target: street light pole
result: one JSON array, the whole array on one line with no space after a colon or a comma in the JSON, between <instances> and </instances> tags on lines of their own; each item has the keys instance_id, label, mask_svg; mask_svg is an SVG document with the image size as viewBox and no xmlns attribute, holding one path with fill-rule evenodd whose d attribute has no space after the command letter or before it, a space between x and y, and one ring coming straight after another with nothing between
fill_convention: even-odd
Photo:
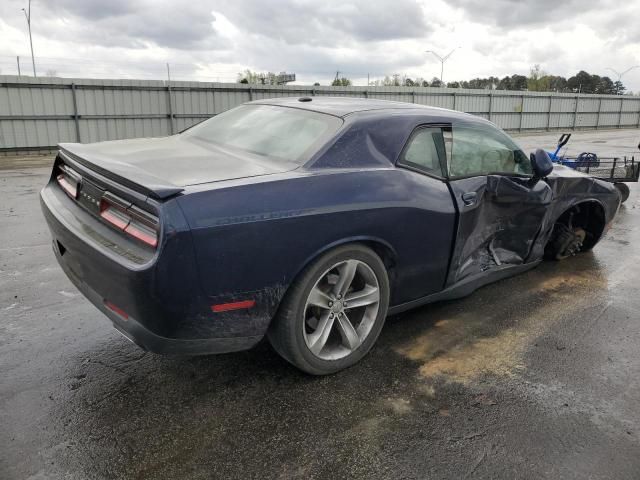
<instances>
[{"instance_id":1,"label":"street light pole","mask_svg":"<svg viewBox=\"0 0 640 480\"><path fill-rule=\"evenodd\" d=\"M612 68L608 67L606 69L611 71L615 73L618 77L618 79L616 85L616 93L614 94L618 95L619 93L619 85L620 87L622 77L627 73L632 70L636 68L640 68L640 65L635 65L622 72L617 71Z\"/></svg>"},{"instance_id":2,"label":"street light pole","mask_svg":"<svg viewBox=\"0 0 640 480\"><path fill-rule=\"evenodd\" d=\"M29 0L28 5L28 11L23 8L22 10L24 13L27 21L29 37L30 45L32 59L33 73L35 78L37 76L36 71L32 40L31 27L31 0Z\"/></svg>"},{"instance_id":3,"label":"street light pole","mask_svg":"<svg viewBox=\"0 0 640 480\"><path fill-rule=\"evenodd\" d=\"M443 85L443 76L444 64L446 61L455 51L456 50L461 47L458 46L452 50L446 55L444 57L435 52L431 50L424 51L427 53L430 53L437 57L441 63L441 75L440 77L441 85Z\"/></svg>"}]
</instances>

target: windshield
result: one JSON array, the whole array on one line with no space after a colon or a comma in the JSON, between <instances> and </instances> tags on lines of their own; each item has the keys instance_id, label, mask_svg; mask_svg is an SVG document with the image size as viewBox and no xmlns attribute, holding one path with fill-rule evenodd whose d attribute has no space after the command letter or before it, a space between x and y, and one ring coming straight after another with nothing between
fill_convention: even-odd
<instances>
[{"instance_id":1,"label":"windshield","mask_svg":"<svg viewBox=\"0 0 640 480\"><path fill-rule=\"evenodd\" d=\"M255 154L298 164L303 164L338 130L342 123L339 118L315 112L293 108L264 105L243 105L216 116L186 131L182 135L196 138L219 145L238 149Z\"/></svg>"}]
</instances>

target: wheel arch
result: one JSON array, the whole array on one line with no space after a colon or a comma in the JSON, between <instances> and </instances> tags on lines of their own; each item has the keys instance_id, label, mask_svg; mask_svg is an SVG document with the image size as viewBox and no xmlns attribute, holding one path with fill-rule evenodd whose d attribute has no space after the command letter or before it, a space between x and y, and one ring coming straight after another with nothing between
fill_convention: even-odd
<instances>
[{"instance_id":1,"label":"wheel arch","mask_svg":"<svg viewBox=\"0 0 640 480\"><path fill-rule=\"evenodd\" d=\"M330 243L317 250L311 255L307 257L296 273L294 278L298 276L301 271L326 252L340 246L351 244L362 244L370 248L380 257L387 268L387 272L391 268L395 268L397 257L397 252L390 243L385 240L375 236L362 235L343 238Z\"/></svg>"},{"instance_id":2,"label":"wheel arch","mask_svg":"<svg viewBox=\"0 0 640 480\"><path fill-rule=\"evenodd\" d=\"M391 297L393 297L393 291L395 283L395 269L397 262L397 253L393 246L388 242L380 237L365 235L353 236L340 239L330 243L315 251L304 260L292 276L288 286L287 291L304 270L318 258L333 249L342 246L352 244L358 244L366 246L372 250L380 257L386 268L389 278L389 282Z\"/></svg>"},{"instance_id":3,"label":"wheel arch","mask_svg":"<svg viewBox=\"0 0 640 480\"><path fill-rule=\"evenodd\" d=\"M606 224L606 210L601 201L595 198L587 198L571 204L555 217L552 226L561 221L572 213L581 215L586 222L587 231L593 235L588 244L585 245L584 249L587 250L595 246L602 236L605 230Z\"/></svg>"}]
</instances>

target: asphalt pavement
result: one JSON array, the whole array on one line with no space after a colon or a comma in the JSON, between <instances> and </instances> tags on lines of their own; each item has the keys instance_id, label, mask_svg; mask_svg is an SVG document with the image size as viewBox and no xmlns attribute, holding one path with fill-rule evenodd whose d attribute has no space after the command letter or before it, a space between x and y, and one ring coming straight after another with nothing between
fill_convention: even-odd
<instances>
[{"instance_id":1,"label":"asphalt pavement","mask_svg":"<svg viewBox=\"0 0 640 480\"><path fill-rule=\"evenodd\" d=\"M634 185L609 234L591 251L562 262L545 262L528 273L484 287L465 299L431 305L388 319L376 346L360 364L336 375L318 378L303 374L278 357L265 342L248 352L206 357L164 357L144 352L117 333L108 320L77 292L56 263L36 195L49 176L49 156L29 161L0 158L0 479L352 478L429 479L497 478L640 479L640 268L640 188ZM573 145L603 154L631 153L640 136L639 130L576 134ZM518 137L524 147L552 146L558 134Z\"/></svg>"}]
</instances>

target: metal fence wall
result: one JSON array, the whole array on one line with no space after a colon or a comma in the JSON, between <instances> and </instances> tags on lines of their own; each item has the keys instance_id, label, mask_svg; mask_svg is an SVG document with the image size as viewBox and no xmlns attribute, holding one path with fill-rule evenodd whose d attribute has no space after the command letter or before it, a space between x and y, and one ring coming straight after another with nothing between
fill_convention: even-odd
<instances>
[{"instance_id":1,"label":"metal fence wall","mask_svg":"<svg viewBox=\"0 0 640 480\"><path fill-rule=\"evenodd\" d=\"M88 142L137 137L162 136L178 132L204 119L250 100L287 96L311 96L315 95L361 97L400 101L447 108L471 113L488 119L505 129L518 131L537 130L612 128L640 128L640 96L607 96L505 91L412 87L344 87L276 86L191 82L173 82L169 85L163 81L68 79L0 76L0 152L53 148L58 142Z\"/></svg>"}]
</instances>

